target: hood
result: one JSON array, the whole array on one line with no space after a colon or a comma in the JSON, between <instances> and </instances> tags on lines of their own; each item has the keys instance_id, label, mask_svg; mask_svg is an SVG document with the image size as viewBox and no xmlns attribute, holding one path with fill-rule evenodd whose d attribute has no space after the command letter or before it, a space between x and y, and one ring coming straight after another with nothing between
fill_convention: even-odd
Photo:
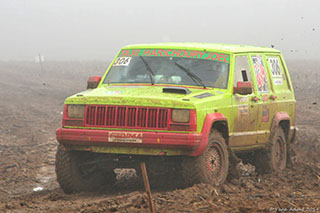
<instances>
[{"instance_id":1,"label":"hood","mask_svg":"<svg viewBox=\"0 0 320 213\"><path fill-rule=\"evenodd\" d=\"M116 105L139 106L164 107L169 108L177 108L194 109L197 102L200 102L207 98L214 97L220 93L211 88L210 89L196 88L174 87L160 86L156 85L144 86L126 86L120 85L118 86L102 86L98 88L90 90L83 91L72 96L66 99L65 104L79 104ZM178 92L179 88L183 90L188 90L188 94L181 94L181 90ZM168 88L175 88L170 90L170 92L164 92ZM177 88L177 94L173 89Z\"/></svg>"}]
</instances>

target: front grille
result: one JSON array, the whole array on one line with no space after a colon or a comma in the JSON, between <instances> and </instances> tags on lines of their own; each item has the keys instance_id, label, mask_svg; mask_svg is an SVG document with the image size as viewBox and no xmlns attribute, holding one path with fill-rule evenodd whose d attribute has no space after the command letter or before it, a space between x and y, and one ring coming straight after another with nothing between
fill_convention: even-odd
<instances>
[{"instance_id":1,"label":"front grille","mask_svg":"<svg viewBox=\"0 0 320 213\"><path fill-rule=\"evenodd\" d=\"M108 127L131 128L139 128L162 129L168 129L168 109L162 108L137 107L127 106L87 106L86 111L85 122L86 126L103 127Z\"/></svg>"}]
</instances>

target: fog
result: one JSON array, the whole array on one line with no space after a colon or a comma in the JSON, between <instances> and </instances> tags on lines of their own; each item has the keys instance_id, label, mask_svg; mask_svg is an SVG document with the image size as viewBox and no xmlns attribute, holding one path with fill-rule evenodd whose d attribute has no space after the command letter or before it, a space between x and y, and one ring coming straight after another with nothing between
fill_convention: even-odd
<instances>
[{"instance_id":1,"label":"fog","mask_svg":"<svg viewBox=\"0 0 320 213\"><path fill-rule=\"evenodd\" d=\"M125 0L120 1L90 0L0 0L0 60L33 60L39 53L45 56L46 60L104 60L112 58L120 48L128 44L160 42L202 42L221 43L244 44L270 47L272 45L283 52L286 58L316 59L320 48L319 34L320 28L319 8L320 2L316 0L272 0L264 1L258 0L254 1L246 0L213 1L207 0L163 0L159 1L137 0L133 1Z\"/></svg>"}]
</instances>

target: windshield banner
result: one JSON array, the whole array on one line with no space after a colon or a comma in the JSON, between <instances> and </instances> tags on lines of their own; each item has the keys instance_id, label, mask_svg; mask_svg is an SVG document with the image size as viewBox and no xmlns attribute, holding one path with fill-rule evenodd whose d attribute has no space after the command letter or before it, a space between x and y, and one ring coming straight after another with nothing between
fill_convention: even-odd
<instances>
[{"instance_id":1,"label":"windshield banner","mask_svg":"<svg viewBox=\"0 0 320 213\"><path fill-rule=\"evenodd\" d=\"M172 57L189 58L202 59L209 60L218 61L226 63L230 63L230 55L228 54L221 53L215 52L211 52L192 50L185 50L181 49L177 50L169 49L129 49L127 50L122 50L119 55L118 57L122 57L143 56L149 56L168 57Z\"/></svg>"}]
</instances>

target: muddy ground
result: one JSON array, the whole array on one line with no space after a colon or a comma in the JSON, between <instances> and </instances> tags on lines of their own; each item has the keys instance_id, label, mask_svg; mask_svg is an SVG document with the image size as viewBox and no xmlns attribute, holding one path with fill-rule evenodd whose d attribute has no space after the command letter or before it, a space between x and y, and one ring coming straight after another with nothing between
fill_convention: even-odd
<instances>
[{"instance_id":1,"label":"muddy ground","mask_svg":"<svg viewBox=\"0 0 320 213\"><path fill-rule=\"evenodd\" d=\"M64 194L57 184L54 169L55 154L57 145L55 138L55 129L61 125L62 112L64 99L74 93L85 89L88 76L95 75L102 75L108 64L104 62L45 62L43 71L39 70L41 65L30 62L0 62L0 211L9 212L148 212L147 202L143 186L139 184L133 171L119 171L118 176L118 183L110 190L104 190L92 193L80 193L69 195ZM199 184L189 188L178 188L174 185L169 184L165 187L152 190L157 212L250 212L282 210L312 210L319 211L320 207L320 88L320 61L288 61L288 66L294 86L297 102L297 124L300 129L300 137L293 147L292 164L280 174L261 174L229 179L223 187L217 188L203 184Z\"/></svg>"}]
</instances>

